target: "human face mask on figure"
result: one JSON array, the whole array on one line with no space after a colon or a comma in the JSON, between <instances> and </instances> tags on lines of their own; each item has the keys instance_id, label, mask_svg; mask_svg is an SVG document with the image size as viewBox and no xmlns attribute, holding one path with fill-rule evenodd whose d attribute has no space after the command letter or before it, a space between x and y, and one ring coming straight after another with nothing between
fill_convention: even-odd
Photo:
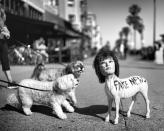
<instances>
[{"instance_id":1,"label":"human face mask on figure","mask_svg":"<svg viewBox=\"0 0 164 131\"><path fill-rule=\"evenodd\" d=\"M113 75L115 72L115 63L112 57L109 57L105 59L100 62L100 70L104 76Z\"/></svg>"}]
</instances>

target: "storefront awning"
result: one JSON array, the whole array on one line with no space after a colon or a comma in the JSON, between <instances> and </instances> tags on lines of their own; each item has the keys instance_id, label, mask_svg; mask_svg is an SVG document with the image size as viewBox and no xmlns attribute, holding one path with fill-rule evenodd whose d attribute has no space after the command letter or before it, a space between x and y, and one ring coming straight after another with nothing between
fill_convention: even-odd
<instances>
[{"instance_id":1,"label":"storefront awning","mask_svg":"<svg viewBox=\"0 0 164 131\"><path fill-rule=\"evenodd\" d=\"M17 34L30 34L43 36L50 37L58 38L61 37L68 39L77 38L87 37L82 33L74 29L73 29L72 25L68 22L60 18L54 17L56 18L54 22L51 21L51 22L41 20L37 20L28 18L21 16L16 15L9 13L7 13L7 19L6 23L10 30L13 35L16 33Z\"/></svg>"},{"instance_id":2,"label":"storefront awning","mask_svg":"<svg viewBox=\"0 0 164 131\"><path fill-rule=\"evenodd\" d=\"M39 0L20 0L26 3L37 10L43 13L45 12L42 1L41 0L37 1Z\"/></svg>"},{"instance_id":3,"label":"storefront awning","mask_svg":"<svg viewBox=\"0 0 164 131\"><path fill-rule=\"evenodd\" d=\"M45 20L49 20L47 21L54 23L54 28L56 29L64 32L63 36L67 38L80 38L84 37L88 38L88 36L87 36L81 32L77 30L76 30L73 28L71 23L63 19L58 16L51 13L47 11L45 11Z\"/></svg>"}]
</instances>

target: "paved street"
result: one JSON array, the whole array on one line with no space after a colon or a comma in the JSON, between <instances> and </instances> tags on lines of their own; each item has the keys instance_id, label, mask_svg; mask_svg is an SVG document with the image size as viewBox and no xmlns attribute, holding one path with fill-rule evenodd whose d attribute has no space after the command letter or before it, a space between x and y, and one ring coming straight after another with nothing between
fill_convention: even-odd
<instances>
[{"instance_id":1,"label":"paved street","mask_svg":"<svg viewBox=\"0 0 164 131\"><path fill-rule=\"evenodd\" d=\"M146 111L145 104L143 97L139 94L133 108L132 113L132 117L128 118L124 115L127 110L130 103L130 99L123 100L123 108L120 113L119 124L117 125L113 125L112 122L114 120L115 110L115 106L113 103L112 115L110 123L105 123L104 119L107 113L107 102L106 97L104 91L104 84L99 84L98 80L96 76L92 67L93 58L90 58L84 61L86 68L84 73L80 79L80 86L76 89L76 94L78 101L76 108L75 113L67 113L68 119L64 120L59 120L55 115L51 114L51 109L47 107L38 105L33 106L32 110L34 113L30 116L26 116L19 111L13 108L5 106L6 102L5 99L8 93L13 91L3 88L0 89L0 131L53 131L57 130L62 131L107 131L111 130L114 131L126 130L133 131L164 131L164 69L164 65L156 65L155 63L147 61L147 62L134 58L128 57L126 61L120 60L120 78L131 76L129 75L139 75L144 77L148 80L149 84L149 93L151 113L151 119L145 119L144 116ZM11 69L14 80L19 81L25 78L29 78L33 70L34 66L12 66ZM54 65L51 64L46 67L52 67L59 68L64 66L56 64ZM0 70L0 78L5 80L4 73Z\"/></svg>"}]
</instances>

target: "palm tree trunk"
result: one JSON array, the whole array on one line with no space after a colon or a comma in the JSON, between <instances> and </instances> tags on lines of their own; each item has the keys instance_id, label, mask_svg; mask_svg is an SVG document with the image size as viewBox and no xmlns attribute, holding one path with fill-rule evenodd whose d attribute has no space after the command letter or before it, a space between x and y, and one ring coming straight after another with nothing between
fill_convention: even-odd
<instances>
[{"instance_id":1,"label":"palm tree trunk","mask_svg":"<svg viewBox=\"0 0 164 131\"><path fill-rule=\"evenodd\" d=\"M136 30L134 28L134 35L133 33L134 37L133 35L134 41L134 50L136 50Z\"/></svg>"},{"instance_id":2,"label":"palm tree trunk","mask_svg":"<svg viewBox=\"0 0 164 131\"><path fill-rule=\"evenodd\" d=\"M134 48L134 30L132 25L130 25L130 38L129 43L130 41L129 45L131 50L135 49Z\"/></svg>"},{"instance_id":3,"label":"palm tree trunk","mask_svg":"<svg viewBox=\"0 0 164 131\"><path fill-rule=\"evenodd\" d=\"M140 35L141 37L141 48L144 47L144 36L142 31Z\"/></svg>"}]
</instances>

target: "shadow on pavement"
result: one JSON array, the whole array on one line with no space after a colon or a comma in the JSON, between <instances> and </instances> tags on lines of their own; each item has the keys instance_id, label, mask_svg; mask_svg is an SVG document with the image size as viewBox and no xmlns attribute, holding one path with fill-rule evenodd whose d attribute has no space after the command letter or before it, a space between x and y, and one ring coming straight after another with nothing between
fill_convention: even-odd
<instances>
[{"instance_id":1,"label":"shadow on pavement","mask_svg":"<svg viewBox=\"0 0 164 131\"><path fill-rule=\"evenodd\" d=\"M41 105L33 105L31 109L32 112L35 112L40 113L45 115L54 117L59 118L54 114L52 113L52 109L49 107ZM0 108L0 110L5 111L14 111L19 113L24 114L22 110L16 108L10 105L6 104L4 107Z\"/></svg>"},{"instance_id":2,"label":"shadow on pavement","mask_svg":"<svg viewBox=\"0 0 164 131\"><path fill-rule=\"evenodd\" d=\"M104 118L97 115L98 114L102 114L107 113L108 107L105 105L92 105L92 106L81 108L76 107L75 110L75 112L80 114L93 116L101 119L104 120Z\"/></svg>"},{"instance_id":3,"label":"shadow on pavement","mask_svg":"<svg viewBox=\"0 0 164 131\"><path fill-rule=\"evenodd\" d=\"M108 109L109 108L105 105L93 105L91 106L90 106L82 108L75 107L75 112L79 114L92 116L95 117L102 119L104 122L105 118L98 115L99 114L103 114L107 113ZM50 107L41 105L33 105L31 109L32 112L35 112L43 114L48 116L55 117L58 119L58 117L54 114L52 113L52 109ZM0 108L0 110L5 111L14 111L20 113L24 115L23 111L14 107L10 105L6 104L4 107ZM125 111L119 110L119 114L123 116L124 117L126 117L127 112ZM143 115L132 112L130 113L133 115L138 116L144 118L146 117ZM116 112L115 106L114 108L113 106L111 111L114 111L110 113L114 113L115 116L115 110ZM110 120L111 124L112 123L114 122ZM68 111L64 110L62 111L66 112Z\"/></svg>"},{"instance_id":4,"label":"shadow on pavement","mask_svg":"<svg viewBox=\"0 0 164 131\"><path fill-rule=\"evenodd\" d=\"M10 105L6 104L4 107L0 108L0 110L5 111L14 111L22 114L24 113L20 110Z\"/></svg>"},{"instance_id":5,"label":"shadow on pavement","mask_svg":"<svg viewBox=\"0 0 164 131\"><path fill-rule=\"evenodd\" d=\"M103 114L107 113L108 109L109 108L105 105L93 105L91 106L86 107L82 108L75 107L77 108L75 108L75 112L83 115L88 115L102 119L104 122L105 118L98 115L99 114ZM122 115L124 117L125 117L127 116L127 112L125 111L120 110L119 112L121 116ZM138 116L144 118L146 117L143 115L132 112L130 113L133 115ZM114 111L111 113L114 113L115 116L115 111L116 111L115 107L112 107L112 110L110 111ZM112 123L114 122L110 120L111 124Z\"/></svg>"}]
</instances>

